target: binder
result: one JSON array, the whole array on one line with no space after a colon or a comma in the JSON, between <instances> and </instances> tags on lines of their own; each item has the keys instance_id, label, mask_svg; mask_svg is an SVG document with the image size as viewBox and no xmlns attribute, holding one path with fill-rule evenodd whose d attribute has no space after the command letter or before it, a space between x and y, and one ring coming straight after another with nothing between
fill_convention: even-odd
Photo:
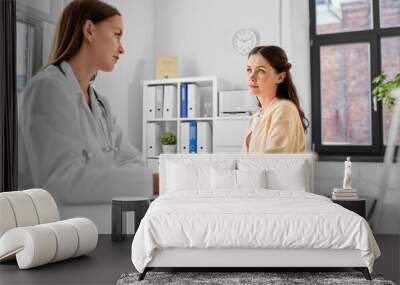
<instances>
[{"instance_id":1,"label":"binder","mask_svg":"<svg viewBox=\"0 0 400 285\"><path fill-rule=\"evenodd\" d=\"M207 122L198 122L197 125L197 153L211 153L212 147L211 127L209 123Z\"/></svg>"},{"instance_id":2,"label":"binder","mask_svg":"<svg viewBox=\"0 0 400 285\"><path fill-rule=\"evenodd\" d=\"M182 118L186 118L188 117L187 108L187 91L188 84L186 83L182 83L181 86L180 90L181 96L181 116Z\"/></svg>"},{"instance_id":3,"label":"binder","mask_svg":"<svg viewBox=\"0 0 400 285\"><path fill-rule=\"evenodd\" d=\"M160 141L159 141L161 129L159 124L152 122L147 124L147 156L158 156L160 153L160 149L161 149L160 145Z\"/></svg>"},{"instance_id":4,"label":"binder","mask_svg":"<svg viewBox=\"0 0 400 285\"><path fill-rule=\"evenodd\" d=\"M187 91L187 97L188 113L188 117L191 118L195 118L200 116L200 97L199 88L197 84L188 84Z\"/></svg>"},{"instance_id":5,"label":"binder","mask_svg":"<svg viewBox=\"0 0 400 285\"><path fill-rule=\"evenodd\" d=\"M189 137L189 153L197 153L197 123L196 121L192 121L190 122Z\"/></svg>"},{"instance_id":6,"label":"binder","mask_svg":"<svg viewBox=\"0 0 400 285\"><path fill-rule=\"evenodd\" d=\"M181 129L180 148L180 152L183 153L189 153L189 133L190 123L188 122L182 122L181 125Z\"/></svg>"},{"instance_id":7,"label":"binder","mask_svg":"<svg viewBox=\"0 0 400 285\"><path fill-rule=\"evenodd\" d=\"M147 88L146 105L146 111L147 119L149 119L150 120L155 118L155 104L156 92L156 88L155 86L151 86Z\"/></svg>"},{"instance_id":8,"label":"binder","mask_svg":"<svg viewBox=\"0 0 400 285\"><path fill-rule=\"evenodd\" d=\"M164 103L163 114L163 118L167 119L176 118L176 110L177 96L176 89L177 89L175 85L168 85L164 86Z\"/></svg>"},{"instance_id":9,"label":"binder","mask_svg":"<svg viewBox=\"0 0 400 285\"><path fill-rule=\"evenodd\" d=\"M164 90L164 86L160 85L162 86L156 86L155 99L155 118L163 118L163 110Z\"/></svg>"}]
</instances>

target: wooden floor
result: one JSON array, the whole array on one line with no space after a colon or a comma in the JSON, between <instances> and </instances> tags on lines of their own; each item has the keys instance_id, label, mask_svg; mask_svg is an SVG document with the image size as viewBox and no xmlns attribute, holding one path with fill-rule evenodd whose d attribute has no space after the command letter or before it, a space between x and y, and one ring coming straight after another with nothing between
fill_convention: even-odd
<instances>
[{"instance_id":1,"label":"wooden floor","mask_svg":"<svg viewBox=\"0 0 400 285\"><path fill-rule=\"evenodd\" d=\"M130 250L132 238L120 243L112 242L110 235L100 235L98 245L95 251L88 255L28 270L19 270L15 262L11 262L0 264L0 285L17 284L115 284L121 274L125 272L133 272L134 268L131 262L130 255ZM376 261L374 268L374 272L383 274L385 278L393 281L398 284L400 280L400 235L377 235L376 239L382 252L382 256Z\"/></svg>"}]
</instances>

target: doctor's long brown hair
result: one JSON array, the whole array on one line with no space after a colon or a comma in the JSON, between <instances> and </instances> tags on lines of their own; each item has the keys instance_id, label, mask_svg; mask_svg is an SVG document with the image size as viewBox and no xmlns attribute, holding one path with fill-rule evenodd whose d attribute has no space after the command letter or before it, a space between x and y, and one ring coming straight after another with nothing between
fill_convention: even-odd
<instances>
[{"instance_id":1,"label":"doctor's long brown hair","mask_svg":"<svg viewBox=\"0 0 400 285\"><path fill-rule=\"evenodd\" d=\"M82 29L87 19L91 21L95 24L116 15L121 15L119 11L110 5L98 0L74 0L67 5L63 11L61 16L58 21L55 31L52 48L49 58L49 64L57 64L64 60L68 60L78 52L83 42L83 34Z\"/></svg>"},{"instance_id":2,"label":"doctor's long brown hair","mask_svg":"<svg viewBox=\"0 0 400 285\"><path fill-rule=\"evenodd\" d=\"M286 74L285 79L278 85L277 92L277 98L288 100L294 103L299 113L305 134L309 126L309 121L305 116L304 112L300 106L297 90L292 80L290 71L291 65L288 61L287 56L284 50L277 46L259 46L252 49L249 54L248 57L252 55L259 54L265 58L268 62L278 73L285 72Z\"/></svg>"}]
</instances>

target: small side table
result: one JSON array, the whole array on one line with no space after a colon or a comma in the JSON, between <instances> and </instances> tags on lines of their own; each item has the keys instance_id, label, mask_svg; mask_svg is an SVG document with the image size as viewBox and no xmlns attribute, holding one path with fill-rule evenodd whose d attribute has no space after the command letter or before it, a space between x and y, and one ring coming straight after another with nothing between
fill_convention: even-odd
<instances>
[{"instance_id":1,"label":"small side table","mask_svg":"<svg viewBox=\"0 0 400 285\"><path fill-rule=\"evenodd\" d=\"M366 199L345 200L338 200L332 199L333 202L338 204L345 208L354 212L361 216L361 217L366 218Z\"/></svg>"},{"instance_id":2,"label":"small side table","mask_svg":"<svg viewBox=\"0 0 400 285\"><path fill-rule=\"evenodd\" d=\"M151 198L145 197L117 197L112 199L112 241L122 241L126 239L127 235L122 233L123 227L123 212L134 211L135 219L135 232L137 231L138 227L148 208L151 200Z\"/></svg>"}]
</instances>

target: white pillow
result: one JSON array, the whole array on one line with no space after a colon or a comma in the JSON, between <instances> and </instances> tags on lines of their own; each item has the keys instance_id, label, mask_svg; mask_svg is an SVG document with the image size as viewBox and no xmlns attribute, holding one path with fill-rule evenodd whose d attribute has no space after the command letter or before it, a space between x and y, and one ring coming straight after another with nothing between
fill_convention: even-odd
<instances>
[{"instance_id":1,"label":"white pillow","mask_svg":"<svg viewBox=\"0 0 400 285\"><path fill-rule=\"evenodd\" d=\"M266 171L264 170L259 171L255 170L241 170L221 169L211 168L211 188L214 190L235 190L243 188L267 188L267 183Z\"/></svg>"},{"instance_id":2,"label":"white pillow","mask_svg":"<svg viewBox=\"0 0 400 285\"><path fill-rule=\"evenodd\" d=\"M211 189L216 190L220 189L231 190L235 190L236 188L236 170L230 169L218 169L214 167L211 170Z\"/></svg>"},{"instance_id":3,"label":"white pillow","mask_svg":"<svg viewBox=\"0 0 400 285\"><path fill-rule=\"evenodd\" d=\"M307 191L309 188L310 181L308 181L307 176L310 170L307 166L306 161L302 160L288 159L283 160L281 159L270 159L239 159L237 162L239 170L249 170L253 171L262 169L266 169L267 175L267 189L279 190L302 191Z\"/></svg>"},{"instance_id":4,"label":"white pillow","mask_svg":"<svg viewBox=\"0 0 400 285\"><path fill-rule=\"evenodd\" d=\"M211 185L210 181L211 175L210 176L211 166L202 166L190 165L190 166L182 164L169 162L167 171L168 175L167 186L167 191L181 191L197 189L210 189Z\"/></svg>"},{"instance_id":5,"label":"white pillow","mask_svg":"<svg viewBox=\"0 0 400 285\"><path fill-rule=\"evenodd\" d=\"M268 188L273 189L279 190L300 191L306 191L306 190L305 167L304 162L300 163L292 164L290 168L280 168L270 169L267 173L268 184Z\"/></svg>"},{"instance_id":6,"label":"white pillow","mask_svg":"<svg viewBox=\"0 0 400 285\"><path fill-rule=\"evenodd\" d=\"M236 170L237 182L237 188L267 188L267 172L264 168L263 170L256 171L258 170Z\"/></svg>"}]
</instances>

